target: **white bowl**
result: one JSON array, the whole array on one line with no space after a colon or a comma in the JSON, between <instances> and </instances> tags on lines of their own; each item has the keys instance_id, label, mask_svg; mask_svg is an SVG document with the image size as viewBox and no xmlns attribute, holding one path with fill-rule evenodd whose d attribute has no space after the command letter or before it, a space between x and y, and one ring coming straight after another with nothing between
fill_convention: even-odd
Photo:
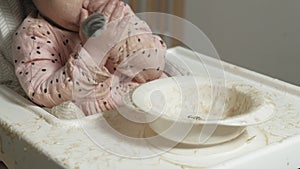
<instances>
[{"instance_id":1,"label":"white bowl","mask_svg":"<svg viewBox=\"0 0 300 169\"><path fill-rule=\"evenodd\" d=\"M152 129L158 134L173 141L189 144L199 144L203 145L212 144L216 144L228 141L235 138L241 134L247 126L261 123L269 119L274 112L274 105L270 99L262 92L250 85L224 81L208 79L204 79L196 76L191 76L187 77L172 77L153 81L142 85L134 90L132 96L133 105L145 113L147 121Z\"/></svg>"}]
</instances>

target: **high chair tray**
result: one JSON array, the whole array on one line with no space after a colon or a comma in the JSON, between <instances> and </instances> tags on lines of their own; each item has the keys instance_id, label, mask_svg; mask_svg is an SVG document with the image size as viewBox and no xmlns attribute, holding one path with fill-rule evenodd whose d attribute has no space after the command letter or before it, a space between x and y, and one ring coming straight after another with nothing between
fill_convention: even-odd
<instances>
[{"instance_id":1,"label":"high chair tray","mask_svg":"<svg viewBox=\"0 0 300 169\"><path fill-rule=\"evenodd\" d=\"M214 76L214 72L224 72L224 79L252 85L268 94L274 103L276 112L273 118L261 124L248 127L245 132L238 137L225 143L214 145L204 145L200 146L179 144L171 147L166 147L149 144L146 139L156 135L147 124L130 122L115 111L98 114L82 118L70 120L59 119L4 86L0 86L0 158L10 168L38 169L43 168L70 168L75 169L120 168L143 168L172 169L191 168L236 169L269 168L276 169L289 168L293 169L300 168L300 88L276 79L206 56L181 47L176 47L168 50L166 58L171 62L190 69L191 74L204 77Z\"/></svg>"}]
</instances>

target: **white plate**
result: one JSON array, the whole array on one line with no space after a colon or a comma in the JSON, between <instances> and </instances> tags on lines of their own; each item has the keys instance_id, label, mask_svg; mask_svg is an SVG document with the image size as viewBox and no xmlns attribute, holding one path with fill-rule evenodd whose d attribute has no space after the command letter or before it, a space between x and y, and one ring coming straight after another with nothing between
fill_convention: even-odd
<instances>
[{"instance_id":1,"label":"white plate","mask_svg":"<svg viewBox=\"0 0 300 169\"><path fill-rule=\"evenodd\" d=\"M217 85L210 85L214 81L195 76L187 77L172 77L153 81L140 86L132 93L132 101L138 108L145 112L151 128L159 134L171 140L191 144L217 144L235 138L243 132L246 126L257 124L268 120L274 112L274 106L271 100L262 92L247 84L239 84L232 82L227 82L218 81Z\"/></svg>"}]
</instances>

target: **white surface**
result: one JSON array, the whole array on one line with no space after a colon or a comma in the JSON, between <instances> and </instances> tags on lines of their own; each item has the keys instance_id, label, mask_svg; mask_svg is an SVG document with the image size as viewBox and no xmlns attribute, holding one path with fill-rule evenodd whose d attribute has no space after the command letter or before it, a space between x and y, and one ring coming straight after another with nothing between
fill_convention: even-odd
<instances>
[{"instance_id":1,"label":"white surface","mask_svg":"<svg viewBox=\"0 0 300 169\"><path fill-rule=\"evenodd\" d=\"M269 94L274 102L276 109L276 114L270 121L248 128L246 133L231 142L212 147L191 147L179 146L159 155L141 159L134 159L118 156L112 151L137 157L146 153L152 153L156 151L153 147L147 147L129 139L129 141L111 131L137 138L145 137L153 134L146 125L133 123L121 117L115 112L105 113L104 117L96 115L77 120L60 120L37 107L2 86L0 88L0 124L1 144L0 158L11 168L37 169L44 168L87 168L91 169L98 168L167 168L174 169L195 167L200 168L216 168L218 164L220 168L240 169L246 167L251 168L264 168L268 166L276 169L289 168L299 168L300 129L300 92L299 88L282 82L226 63L222 63L225 70L226 79L233 80L252 85ZM205 67L214 70L215 60L201 55L202 63L193 52L180 48L169 49L167 58L174 62L188 65L194 73L203 77L208 76ZM111 128L104 124L110 124ZM108 147L104 151L103 146ZM85 135L88 130L89 136ZM202 66L204 61L206 65Z\"/></svg>"}]
</instances>

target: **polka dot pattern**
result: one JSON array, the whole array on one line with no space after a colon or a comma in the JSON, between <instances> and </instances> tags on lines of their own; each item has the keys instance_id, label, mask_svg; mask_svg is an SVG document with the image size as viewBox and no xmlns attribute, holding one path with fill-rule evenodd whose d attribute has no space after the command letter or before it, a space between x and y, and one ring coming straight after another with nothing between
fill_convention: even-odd
<instances>
[{"instance_id":1,"label":"polka dot pattern","mask_svg":"<svg viewBox=\"0 0 300 169\"><path fill-rule=\"evenodd\" d=\"M132 36L123 41L115 46L109 54L106 66L111 73L115 73L117 72L121 75L125 75L125 77L129 77L140 83L144 83L158 78L162 75L162 71L164 67L164 57L166 50L165 43L160 43L163 42L160 37L149 34L142 34L140 35ZM119 50L123 48L125 50Z\"/></svg>"},{"instance_id":2,"label":"polka dot pattern","mask_svg":"<svg viewBox=\"0 0 300 169\"><path fill-rule=\"evenodd\" d=\"M102 111L114 109L122 104L121 97L127 92L142 83L156 79L161 77L164 66L164 58L166 47L164 42L158 37L151 34L150 29L147 24L136 17L131 21L128 30L128 38L115 45L104 58L108 58L102 66L96 65L95 58L91 57L80 45L81 41L77 33L59 29L53 26L40 16L31 14L24 21L14 35L14 62L17 76L23 88L28 95L30 99L38 105L45 107L52 107L60 104L65 101L73 100L84 111L86 115L97 113ZM127 15L134 14L127 4L123 12ZM78 97L83 97L82 101L78 98L74 98L74 92L80 93ZM94 94L90 94L91 90Z\"/></svg>"}]
</instances>

